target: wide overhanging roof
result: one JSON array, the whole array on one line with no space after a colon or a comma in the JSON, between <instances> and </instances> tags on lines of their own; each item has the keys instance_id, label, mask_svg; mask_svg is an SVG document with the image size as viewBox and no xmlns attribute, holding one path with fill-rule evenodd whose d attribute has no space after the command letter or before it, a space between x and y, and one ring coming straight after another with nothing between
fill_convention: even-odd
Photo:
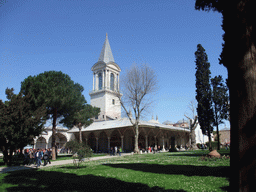
<instances>
[{"instance_id":1,"label":"wide overhanging roof","mask_svg":"<svg viewBox=\"0 0 256 192\"><path fill-rule=\"evenodd\" d=\"M131 127L132 125L129 119L127 118L123 118L119 119L106 121L93 122L92 124L87 127L82 127L82 132L99 131L111 129L115 129L125 127ZM139 126L141 127L158 128L167 130L180 131L184 131L189 132L189 130L188 128L180 127L176 127L168 125L166 125L158 123L152 123L145 121L140 121ZM78 127L73 127L72 129L67 132L71 133L75 133L80 131L79 130Z\"/></svg>"}]
</instances>

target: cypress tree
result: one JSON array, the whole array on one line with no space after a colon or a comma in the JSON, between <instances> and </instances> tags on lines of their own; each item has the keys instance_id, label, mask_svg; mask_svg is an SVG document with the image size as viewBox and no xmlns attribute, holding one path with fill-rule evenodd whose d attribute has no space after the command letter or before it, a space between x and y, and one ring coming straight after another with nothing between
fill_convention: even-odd
<instances>
[{"instance_id":1,"label":"cypress tree","mask_svg":"<svg viewBox=\"0 0 256 192\"><path fill-rule=\"evenodd\" d=\"M220 76L215 76L215 77L211 79L212 91L212 101L213 105L214 121L214 126L216 126L217 135L218 145L218 150L220 150L219 131L218 125L223 123L223 119L228 119L228 102L229 98L227 92L228 91L227 87L224 83L222 76L218 75Z\"/></svg>"},{"instance_id":2,"label":"cypress tree","mask_svg":"<svg viewBox=\"0 0 256 192\"><path fill-rule=\"evenodd\" d=\"M213 120L213 114L211 98L210 76L210 63L208 62L208 58L204 48L203 48L201 44L197 44L197 51L195 52L196 62L195 60L196 66L196 97L198 104L197 109L198 117L198 121L202 130L203 134L208 135L209 141L209 150L212 150L211 141L211 134L213 130L212 124Z\"/></svg>"}]
</instances>

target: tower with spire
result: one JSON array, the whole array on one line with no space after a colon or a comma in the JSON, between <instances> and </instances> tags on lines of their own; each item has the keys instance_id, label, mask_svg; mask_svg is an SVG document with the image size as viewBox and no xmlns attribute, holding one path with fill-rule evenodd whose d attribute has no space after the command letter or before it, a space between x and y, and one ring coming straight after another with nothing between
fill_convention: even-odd
<instances>
[{"instance_id":1,"label":"tower with spire","mask_svg":"<svg viewBox=\"0 0 256 192\"><path fill-rule=\"evenodd\" d=\"M91 106L100 107L101 111L99 116L95 117L95 121L110 120L117 119L121 117L121 106L120 102L118 98L122 95L119 91L119 75L121 71L120 67L115 63L113 55L110 46L107 33L106 38L102 48L98 62L95 63L91 69L93 72L93 89L90 93L91 101Z\"/></svg>"}]
</instances>

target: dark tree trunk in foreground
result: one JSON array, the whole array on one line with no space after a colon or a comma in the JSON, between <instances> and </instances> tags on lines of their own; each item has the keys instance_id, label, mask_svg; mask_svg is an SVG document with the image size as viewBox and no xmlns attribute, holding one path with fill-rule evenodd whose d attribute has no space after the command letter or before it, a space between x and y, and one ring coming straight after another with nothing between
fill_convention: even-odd
<instances>
[{"instance_id":1,"label":"dark tree trunk in foreground","mask_svg":"<svg viewBox=\"0 0 256 192\"><path fill-rule=\"evenodd\" d=\"M56 160L57 156L56 139L55 141L56 137L56 129L57 113L57 108L54 108L53 111L53 120L52 135L52 160Z\"/></svg>"},{"instance_id":2,"label":"dark tree trunk in foreground","mask_svg":"<svg viewBox=\"0 0 256 192\"><path fill-rule=\"evenodd\" d=\"M223 16L223 23L222 27L225 33L223 37L224 42L220 63L227 67L228 73L228 83L230 94L230 108L231 130L231 163L232 173L230 189L240 191L256 191L255 179L256 167L256 127L256 59L256 50L255 46L256 42L255 27L255 1L251 0L237 0L227 1L205 0L196 0L196 9L208 10L212 9L221 12Z\"/></svg>"},{"instance_id":3,"label":"dark tree trunk in foreground","mask_svg":"<svg viewBox=\"0 0 256 192\"><path fill-rule=\"evenodd\" d=\"M234 173L234 179L231 180L231 187L240 191L255 191L256 165L256 118L256 63L255 59L256 53L255 45L256 41L255 32L253 34L253 26L255 28L255 7L252 0L250 1L235 1L230 8L225 10L223 13L223 28L225 32L224 39L225 43L222 54L222 63L228 68L228 84L230 92L230 103L231 125L231 154L232 158L231 160L232 176Z\"/></svg>"}]
</instances>

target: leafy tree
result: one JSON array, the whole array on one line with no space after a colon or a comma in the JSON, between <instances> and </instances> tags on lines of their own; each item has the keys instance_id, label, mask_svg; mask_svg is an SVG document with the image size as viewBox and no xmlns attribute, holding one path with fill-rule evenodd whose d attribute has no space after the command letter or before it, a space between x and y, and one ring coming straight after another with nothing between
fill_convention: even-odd
<instances>
[{"instance_id":1,"label":"leafy tree","mask_svg":"<svg viewBox=\"0 0 256 192\"><path fill-rule=\"evenodd\" d=\"M150 66L144 65L133 65L126 73L123 77L122 85L124 90L123 93L124 93L123 97L119 96L120 103L128 117L135 130L135 148L134 150L137 154L139 151L138 144L139 128L139 124L142 113L148 108L152 105L152 95L156 92L158 87L157 84L157 79L154 70L149 67ZM125 107L130 106L133 110L135 119L132 118L131 112L128 112L127 108Z\"/></svg>"},{"instance_id":2,"label":"leafy tree","mask_svg":"<svg viewBox=\"0 0 256 192\"><path fill-rule=\"evenodd\" d=\"M255 150L256 146L256 134L255 130L256 120L256 83L255 79L256 69L256 59L255 17L255 0L235 0L231 1L219 0L196 0L195 7L198 10L211 10L220 12L222 14L223 18L222 28L224 32L223 39L224 40L222 52L220 56L220 64L222 64L228 69L228 83L230 99L230 104L231 134L232 141L231 153L233 157L236 157L236 161L231 161L232 173L234 176L231 180L231 184L232 188L242 191L255 191L255 181L250 178L255 178L256 156Z\"/></svg>"},{"instance_id":3,"label":"leafy tree","mask_svg":"<svg viewBox=\"0 0 256 192\"><path fill-rule=\"evenodd\" d=\"M24 95L32 94L34 101L34 105L37 106L44 104L46 105L47 113L47 119L53 118L52 131L52 159L55 160L56 158L56 151L57 153L55 140L56 134L56 122L57 118L63 118L63 121L70 116L72 116L75 112L79 111L86 102L85 98L82 94L83 88L80 84L73 82L69 76L65 74L60 71L59 72L55 71L48 71L35 76L30 76L25 79L21 84L21 90Z\"/></svg>"},{"instance_id":4,"label":"leafy tree","mask_svg":"<svg viewBox=\"0 0 256 192\"><path fill-rule=\"evenodd\" d=\"M22 152L23 147L28 144L32 143L34 137L39 135L42 132L45 121L44 117L46 113L46 109L43 105L35 109L31 103L33 99L31 95L23 96L21 92L17 95L13 94L14 88L10 89L6 88L6 94L9 101L5 102L5 105L1 100L0 105L0 124L1 146L4 156L4 160L5 164L10 163L12 158L12 153L15 149L20 148ZM8 149L10 149L10 156L8 156Z\"/></svg>"},{"instance_id":5,"label":"leafy tree","mask_svg":"<svg viewBox=\"0 0 256 192\"><path fill-rule=\"evenodd\" d=\"M214 121L213 125L216 126L217 133L218 149L219 150L220 150L219 131L218 125L224 123L223 120L228 118L228 93L227 95L228 88L226 87L222 78L222 76L218 75L220 76L215 76L215 77L211 79L212 90L212 94L213 112Z\"/></svg>"},{"instance_id":6,"label":"leafy tree","mask_svg":"<svg viewBox=\"0 0 256 192\"><path fill-rule=\"evenodd\" d=\"M82 106L81 110L74 113L73 116L70 116L63 120L59 122L62 123L66 126L71 128L72 127L75 125L76 126L79 128L79 140L81 144L82 142L82 130L81 132L82 126L89 126L94 121L90 118L97 116L100 112L100 108L94 107L88 104L86 104Z\"/></svg>"},{"instance_id":7,"label":"leafy tree","mask_svg":"<svg viewBox=\"0 0 256 192\"><path fill-rule=\"evenodd\" d=\"M197 51L195 52L196 62L196 97L198 104L197 109L198 117L198 121L202 130L203 134L204 134L208 135L209 141L209 149L212 150L211 141L211 134L213 130L212 124L213 120L213 114L211 98L210 76L210 63L208 62L208 58L204 48L203 48L201 44L197 44Z\"/></svg>"}]
</instances>

